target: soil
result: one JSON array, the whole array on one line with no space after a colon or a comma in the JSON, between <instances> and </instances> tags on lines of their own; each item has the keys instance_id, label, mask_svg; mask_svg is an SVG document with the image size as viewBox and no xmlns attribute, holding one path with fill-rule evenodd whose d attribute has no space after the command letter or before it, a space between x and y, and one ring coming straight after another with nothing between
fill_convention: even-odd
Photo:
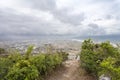
<instances>
[{"instance_id":1,"label":"soil","mask_svg":"<svg viewBox=\"0 0 120 80\"><path fill-rule=\"evenodd\" d=\"M45 80L97 80L95 78L88 74L87 73L84 69L80 67L79 62L80 61L74 59L72 60L68 60L63 63L64 67L62 67L56 70L51 74L48 76L47 76Z\"/></svg>"}]
</instances>

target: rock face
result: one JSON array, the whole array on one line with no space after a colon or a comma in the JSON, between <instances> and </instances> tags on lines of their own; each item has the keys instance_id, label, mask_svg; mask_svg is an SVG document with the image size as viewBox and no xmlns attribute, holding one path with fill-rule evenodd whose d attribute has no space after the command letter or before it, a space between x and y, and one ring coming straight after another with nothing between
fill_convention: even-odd
<instances>
[{"instance_id":1,"label":"rock face","mask_svg":"<svg viewBox=\"0 0 120 80\"><path fill-rule=\"evenodd\" d=\"M100 76L99 80L110 80L112 79L108 76L105 76L104 74Z\"/></svg>"}]
</instances>

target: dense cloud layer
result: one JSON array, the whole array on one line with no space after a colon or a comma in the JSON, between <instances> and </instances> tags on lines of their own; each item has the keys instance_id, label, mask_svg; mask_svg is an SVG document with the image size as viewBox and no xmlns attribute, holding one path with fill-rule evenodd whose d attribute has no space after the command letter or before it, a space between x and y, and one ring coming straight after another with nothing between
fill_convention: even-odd
<instances>
[{"instance_id":1,"label":"dense cloud layer","mask_svg":"<svg viewBox=\"0 0 120 80\"><path fill-rule=\"evenodd\" d=\"M120 15L119 17L120 11L119 12L120 6L120 1L118 0L0 0L0 35L2 39L3 35L5 37L17 37L36 36L53 35L57 36L58 34L59 36L62 35L62 36L66 35L71 36L92 36L115 35L119 35L120 33Z\"/></svg>"}]
</instances>

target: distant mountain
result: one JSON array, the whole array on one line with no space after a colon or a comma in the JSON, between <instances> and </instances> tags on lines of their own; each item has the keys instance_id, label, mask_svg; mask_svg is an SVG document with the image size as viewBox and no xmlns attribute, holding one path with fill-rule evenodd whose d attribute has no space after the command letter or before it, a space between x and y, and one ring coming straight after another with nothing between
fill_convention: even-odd
<instances>
[{"instance_id":1,"label":"distant mountain","mask_svg":"<svg viewBox=\"0 0 120 80\"><path fill-rule=\"evenodd\" d=\"M107 41L116 42L120 42L120 35L116 34L118 35L115 34L113 35L105 35L93 36L79 36L75 38L78 39L83 39L81 40L90 38L96 41Z\"/></svg>"}]
</instances>

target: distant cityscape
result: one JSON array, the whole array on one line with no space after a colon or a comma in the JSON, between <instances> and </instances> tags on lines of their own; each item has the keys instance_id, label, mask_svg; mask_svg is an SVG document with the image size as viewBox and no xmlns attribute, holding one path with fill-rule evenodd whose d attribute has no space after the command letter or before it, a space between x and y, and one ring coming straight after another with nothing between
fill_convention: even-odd
<instances>
[{"instance_id":1,"label":"distant cityscape","mask_svg":"<svg viewBox=\"0 0 120 80\"><path fill-rule=\"evenodd\" d=\"M77 41L67 40L57 40L51 41L53 40L48 40L44 41L46 40L41 41L35 40L26 40L22 41L1 41L0 44L0 48L4 48L6 51L10 52L10 50L15 50L21 53L22 54L24 54L27 50L28 46L33 45L34 47L34 49L32 53L36 54L41 53L45 53L50 52L54 51L53 52L59 51L57 52L61 51L71 53L74 51L76 53L80 51L81 42Z\"/></svg>"}]
</instances>

